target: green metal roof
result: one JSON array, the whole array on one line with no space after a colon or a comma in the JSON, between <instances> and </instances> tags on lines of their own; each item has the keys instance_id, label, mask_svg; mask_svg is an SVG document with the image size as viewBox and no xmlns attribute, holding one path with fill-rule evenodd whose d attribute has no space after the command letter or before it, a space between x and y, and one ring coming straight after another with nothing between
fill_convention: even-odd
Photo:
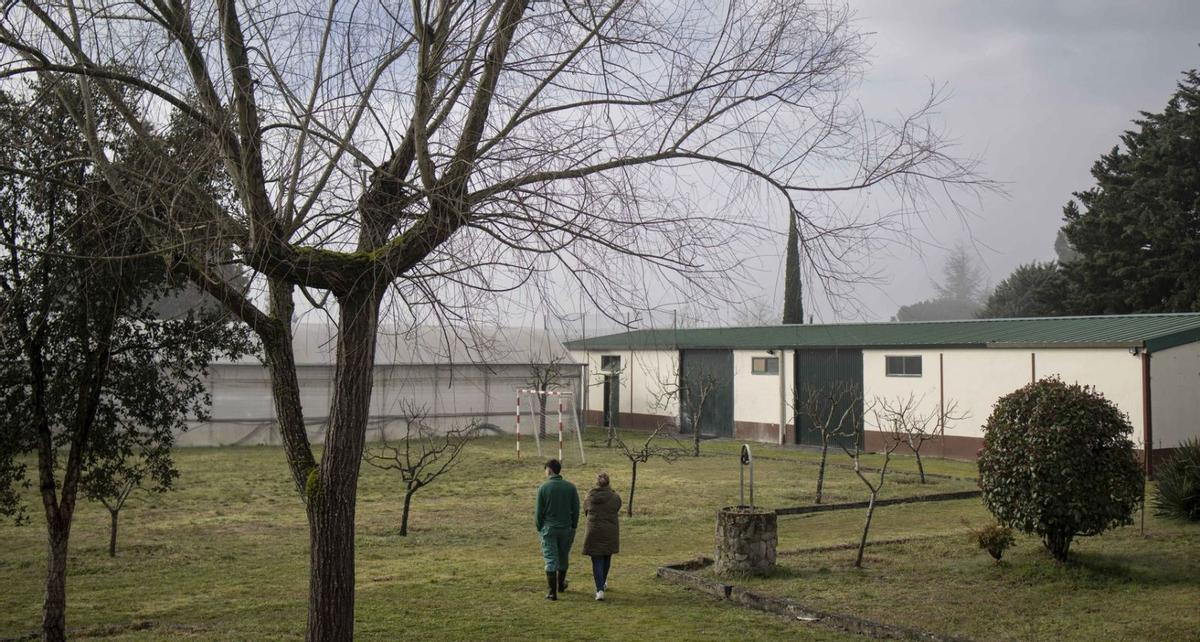
<instances>
[{"instance_id":1,"label":"green metal roof","mask_svg":"<svg viewBox=\"0 0 1200 642\"><path fill-rule=\"evenodd\" d=\"M1137 347L1155 351L1200 340L1200 313L965 320L957 321L868 323L686 329L639 330L566 342L566 346L573 350L723 348L727 349L985 347L1009 348L1038 347Z\"/></svg>"}]
</instances>

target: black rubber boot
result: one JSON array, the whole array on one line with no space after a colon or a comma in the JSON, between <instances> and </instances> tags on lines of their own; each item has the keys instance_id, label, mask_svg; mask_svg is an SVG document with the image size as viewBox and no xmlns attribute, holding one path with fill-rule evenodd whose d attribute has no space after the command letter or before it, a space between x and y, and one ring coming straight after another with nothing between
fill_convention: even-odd
<instances>
[{"instance_id":1,"label":"black rubber boot","mask_svg":"<svg viewBox=\"0 0 1200 642\"><path fill-rule=\"evenodd\" d=\"M549 591L545 599L554 601L557 600L557 589L558 585L556 573L552 572L546 572L547 583L549 588Z\"/></svg>"},{"instance_id":2,"label":"black rubber boot","mask_svg":"<svg viewBox=\"0 0 1200 642\"><path fill-rule=\"evenodd\" d=\"M560 570L557 574L557 590L560 592L564 592L567 590L568 586L566 579L566 570Z\"/></svg>"}]
</instances>

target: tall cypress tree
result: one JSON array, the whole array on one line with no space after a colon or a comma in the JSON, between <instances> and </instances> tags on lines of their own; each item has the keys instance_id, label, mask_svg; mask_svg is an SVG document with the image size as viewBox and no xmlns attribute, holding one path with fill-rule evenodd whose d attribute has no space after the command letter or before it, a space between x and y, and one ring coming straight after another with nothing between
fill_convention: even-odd
<instances>
[{"instance_id":1,"label":"tall cypress tree","mask_svg":"<svg viewBox=\"0 0 1200 642\"><path fill-rule=\"evenodd\" d=\"M785 261L784 305L783 314L783 324L802 324L804 314L802 297L803 291L800 268L799 247L799 234L795 216L791 215L789 219L789 223Z\"/></svg>"}]
</instances>

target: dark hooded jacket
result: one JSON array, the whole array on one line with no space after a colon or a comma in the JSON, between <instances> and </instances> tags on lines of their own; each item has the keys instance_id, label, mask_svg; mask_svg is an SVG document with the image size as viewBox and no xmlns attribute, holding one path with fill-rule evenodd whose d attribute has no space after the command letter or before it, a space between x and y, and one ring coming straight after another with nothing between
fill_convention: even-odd
<instances>
[{"instance_id":1,"label":"dark hooded jacket","mask_svg":"<svg viewBox=\"0 0 1200 642\"><path fill-rule=\"evenodd\" d=\"M585 498L584 507L587 529L582 552L589 556L599 556L617 554L619 550L619 512L623 502L618 494L609 487L598 487L590 490Z\"/></svg>"}]
</instances>

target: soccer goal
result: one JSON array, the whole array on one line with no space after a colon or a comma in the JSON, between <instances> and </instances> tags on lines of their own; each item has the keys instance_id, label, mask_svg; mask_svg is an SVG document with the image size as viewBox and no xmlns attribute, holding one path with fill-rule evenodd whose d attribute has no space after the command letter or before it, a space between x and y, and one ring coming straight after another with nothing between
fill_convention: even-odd
<instances>
[{"instance_id":1,"label":"soccer goal","mask_svg":"<svg viewBox=\"0 0 1200 642\"><path fill-rule=\"evenodd\" d=\"M517 459L521 457L522 418L523 410L529 419L528 424L536 445L539 458L543 455L541 433L545 427L548 437L551 425L557 430L558 448L558 459L562 462L564 453L564 433L575 432L581 460L585 465L586 461L574 394L568 391L552 391L532 389L518 389L515 427Z\"/></svg>"}]
</instances>

